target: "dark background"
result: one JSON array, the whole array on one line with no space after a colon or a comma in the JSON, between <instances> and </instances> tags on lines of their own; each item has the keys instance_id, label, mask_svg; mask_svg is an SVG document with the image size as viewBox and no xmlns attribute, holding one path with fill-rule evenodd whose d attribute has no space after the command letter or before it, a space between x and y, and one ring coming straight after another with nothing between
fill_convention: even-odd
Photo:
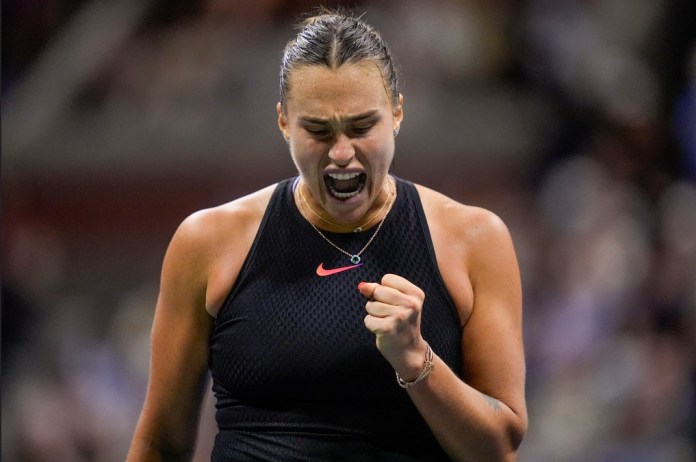
<instances>
[{"instance_id":1,"label":"dark background","mask_svg":"<svg viewBox=\"0 0 696 462\"><path fill-rule=\"evenodd\" d=\"M696 450L696 81L695 3L675 0L477 0L394 1L352 1L386 37L402 68L405 119L398 141L394 173L446 193L461 202L489 208L506 220L516 244L525 289L525 340L528 363L528 400L531 424L519 461L692 461ZM275 121L280 53L300 16L317 1L3 0L2 7L2 459L9 461L114 461L123 460L143 401L147 377L149 337L161 261L169 239L182 219L195 210L220 204L294 174L295 170ZM197 460L204 460L212 433L209 398Z\"/></svg>"}]
</instances>

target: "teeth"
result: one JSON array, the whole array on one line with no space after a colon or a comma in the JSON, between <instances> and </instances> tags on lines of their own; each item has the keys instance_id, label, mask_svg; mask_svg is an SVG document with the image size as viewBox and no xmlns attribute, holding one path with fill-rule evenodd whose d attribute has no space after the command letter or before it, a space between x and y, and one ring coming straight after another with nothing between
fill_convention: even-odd
<instances>
[{"instance_id":1,"label":"teeth","mask_svg":"<svg viewBox=\"0 0 696 462\"><path fill-rule=\"evenodd\" d=\"M349 180L354 178L360 175L360 173L332 173L328 174L328 176L336 180Z\"/></svg>"},{"instance_id":2,"label":"teeth","mask_svg":"<svg viewBox=\"0 0 696 462\"><path fill-rule=\"evenodd\" d=\"M354 196L358 194L360 191L358 190L351 192L346 193L338 192L332 189L332 194L337 197L343 199L349 198Z\"/></svg>"},{"instance_id":3,"label":"teeth","mask_svg":"<svg viewBox=\"0 0 696 462\"><path fill-rule=\"evenodd\" d=\"M362 190L365 182L360 178L365 174L357 172L347 173L340 172L342 173L330 173L326 175L332 181L327 181L326 184L331 194L336 198L345 200L358 195ZM357 178L361 179L358 183L356 190L352 191L337 191L334 187L333 181L347 181L356 179Z\"/></svg>"}]
</instances>

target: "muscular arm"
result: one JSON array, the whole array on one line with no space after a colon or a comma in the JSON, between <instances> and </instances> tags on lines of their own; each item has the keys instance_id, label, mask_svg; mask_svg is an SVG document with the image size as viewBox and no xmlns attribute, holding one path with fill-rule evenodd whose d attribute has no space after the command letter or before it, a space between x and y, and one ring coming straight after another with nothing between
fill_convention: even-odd
<instances>
[{"instance_id":1,"label":"muscular arm","mask_svg":"<svg viewBox=\"0 0 696 462\"><path fill-rule=\"evenodd\" d=\"M482 211L476 211L481 216L474 221L474 227L467 241L469 249L467 266L473 292L473 307L464 327L462 349L464 380L460 380L439 360L431 377L422 387L413 387L409 392L414 402L443 446L456 460L497 461L516 459L516 452L526 431L527 419L524 395L524 382L525 372L522 339L521 293L518 267L510 237L506 227L497 217Z\"/></svg>"},{"instance_id":2,"label":"muscular arm","mask_svg":"<svg viewBox=\"0 0 696 462\"><path fill-rule=\"evenodd\" d=\"M521 309L521 292L518 267L510 237L505 225L494 215L479 209L467 209L465 221L454 219L456 226L446 225L447 232L438 234L448 242L463 242L464 253L445 243L448 257L439 262L447 283L455 301L467 300L459 291L468 286L474 298L469 310L459 308L464 321L462 352L464 377L460 380L436 354L433 371L427 378L407 391L443 448L456 461L511 461L516 459L517 451L526 431L527 419L524 392L525 367L522 342ZM425 294L408 281L395 275L386 275L379 284L366 284L359 290L379 303L368 302L366 324L377 336L377 345L401 377L408 379L417 376L423 365L425 344L420 334L420 311Z\"/></svg>"},{"instance_id":3,"label":"muscular arm","mask_svg":"<svg viewBox=\"0 0 696 462\"><path fill-rule=\"evenodd\" d=\"M216 316L235 280L251 245L275 185L263 189L224 205L195 213L185 220L174 235L164 258L159 295L152 332L152 351L150 377L145 403L128 454L127 462L160 461L190 461L195 447L209 364L209 339Z\"/></svg>"},{"instance_id":4,"label":"muscular arm","mask_svg":"<svg viewBox=\"0 0 696 462\"><path fill-rule=\"evenodd\" d=\"M150 378L145 403L131 445L127 461L180 461L190 460L195 444L202 401L204 395L208 362L208 340L213 321L205 310L207 259L199 217L195 215L184 221L173 237L164 259L160 289L152 332L152 348Z\"/></svg>"}]
</instances>

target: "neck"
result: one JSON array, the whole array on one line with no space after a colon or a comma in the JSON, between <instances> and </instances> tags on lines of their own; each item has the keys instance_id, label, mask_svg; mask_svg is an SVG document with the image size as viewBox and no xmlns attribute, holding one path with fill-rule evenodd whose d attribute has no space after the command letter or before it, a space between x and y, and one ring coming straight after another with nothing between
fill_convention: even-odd
<instances>
[{"instance_id":1,"label":"neck","mask_svg":"<svg viewBox=\"0 0 696 462\"><path fill-rule=\"evenodd\" d=\"M300 179L296 189L295 200L296 204L307 220L316 226L326 231L343 233L354 232L360 232L371 228L377 225L387 212L389 203L395 200L395 185L392 185L389 176L387 176L378 196L370 206L366 213L358 220L354 222L339 222L328 215L321 207L317 206L313 196L304 186L304 180Z\"/></svg>"}]
</instances>

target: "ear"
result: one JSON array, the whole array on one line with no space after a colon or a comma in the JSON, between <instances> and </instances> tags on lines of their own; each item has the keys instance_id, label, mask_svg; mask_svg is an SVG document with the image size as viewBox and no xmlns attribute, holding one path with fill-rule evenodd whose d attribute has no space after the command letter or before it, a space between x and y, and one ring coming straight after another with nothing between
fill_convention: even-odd
<instances>
[{"instance_id":1,"label":"ear","mask_svg":"<svg viewBox=\"0 0 696 462\"><path fill-rule=\"evenodd\" d=\"M393 117L394 133L398 133L401 124L403 119L403 96L400 92L399 97L399 101L397 106L393 108Z\"/></svg>"},{"instance_id":2,"label":"ear","mask_svg":"<svg viewBox=\"0 0 696 462\"><path fill-rule=\"evenodd\" d=\"M282 106L279 101L276 106L278 117L278 125L281 132L286 141L289 141L290 137L289 129L289 125L287 119L282 111Z\"/></svg>"}]
</instances>

